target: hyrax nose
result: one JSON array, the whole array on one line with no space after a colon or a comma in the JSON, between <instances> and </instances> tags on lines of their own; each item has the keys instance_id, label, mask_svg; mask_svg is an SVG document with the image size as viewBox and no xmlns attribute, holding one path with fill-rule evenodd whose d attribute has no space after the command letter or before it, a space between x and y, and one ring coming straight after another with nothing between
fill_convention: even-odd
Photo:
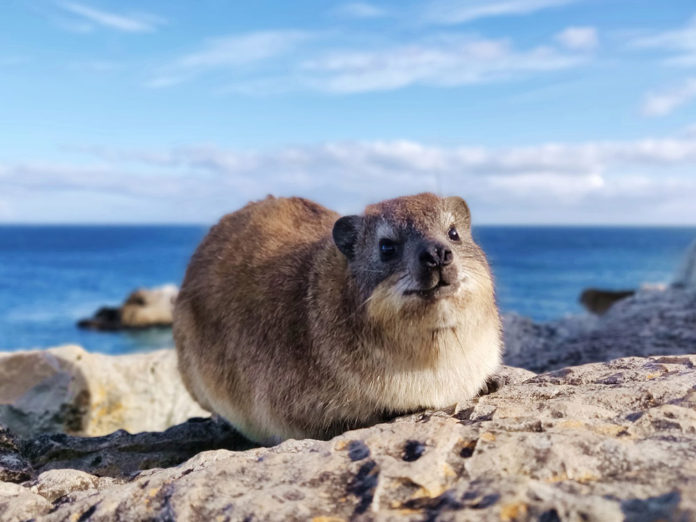
<instances>
[{"instance_id":1,"label":"hyrax nose","mask_svg":"<svg viewBox=\"0 0 696 522\"><path fill-rule=\"evenodd\" d=\"M453 260L453 253L449 248L442 244L433 242L425 245L419 253L419 261L422 267L428 269L433 270L440 267L444 267L451 264Z\"/></svg>"}]
</instances>

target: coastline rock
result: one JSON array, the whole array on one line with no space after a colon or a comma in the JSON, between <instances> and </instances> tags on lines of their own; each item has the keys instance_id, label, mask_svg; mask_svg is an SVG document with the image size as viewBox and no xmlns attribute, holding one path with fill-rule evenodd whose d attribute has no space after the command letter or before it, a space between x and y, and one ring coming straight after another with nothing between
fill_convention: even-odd
<instances>
[{"instance_id":1,"label":"coastline rock","mask_svg":"<svg viewBox=\"0 0 696 522\"><path fill-rule=\"evenodd\" d=\"M121 322L125 328L139 328L153 326L171 326L173 319L173 311L178 291L177 286L172 284L149 289L137 289L128 296L121 309Z\"/></svg>"},{"instance_id":2,"label":"coastline rock","mask_svg":"<svg viewBox=\"0 0 696 522\"><path fill-rule=\"evenodd\" d=\"M635 294L635 290L606 290L602 289L588 288L582 292L579 300L586 310L597 315L602 315L616 302L631 296Z\"/></svg>"},{"instance_id":3,"label":"coastline rock","mask_svg":"<svg viewBox=\"0 0 696 522\"><path fill-rule=\"evenodd\" d=\"M674 279L673 286L685 288L696 288L696 240L689 247L682 263Z\"/></svg>"},{"instance_id":4,"label":"coastline rock","mask_svg":"<svg viewBox=\"0 0 696 522\"><path fill-rule=\"evenodd\" d=\"M77 324L80 328L110 331L125 329L138 329L154 327L168 327L172 325L174 305L178 294L178 289L176 285L169 284L153 288L139 288L132 292L120 307L101 307L92 318L79 320Z\"/></svg>"},{"instance_id":5,"label":"coastline rock","mask_svg":"<svg viewBox=\"0 0 696 522\"><path fill-rule=\"evenodd\" d=\"M619 357L688 354L696 352L696 289L674 287L663 290L641 289L634 295L616 303L602 316L579 315L547 323L535 323L529 319L511 313L503 317L506 349L504 356L504 363L537 372L592 362L612 360Z\"/></svg>"},{"instance_id":6,"label":"coastline rock","mask_svg":"<svg viewBox=\"0 0 696 522\"><path fill-rule=\"evenodd\" d=\"M31 463L36 474L22 483L0 483L0 519L11 521L39 517L43 520L189 520L336 520L692 520L696 513L696 355L641 358L635 357L568 368L524 379L520 373L496 391L464 403L454 412L423 412L338 436L330 441L290 440L274 447L232 451L228 448L204 451L177 465L166 454L190 441L190 422L161 434L114 434L105 438L46 442L46 438L20 444L20 457ZM110 455L117 459L131 452L151 455L145 470L135 458L139 472L130 473L132 466L90 467L96 456ZM79 452L81 446L94 452L86 458ZM199 421L209 429L215 420Z\"/></svg>"},{"instance_id":7,"label":"coastline rock","mask_svg":"<svg viewBox=\"0 0 696 522\"><path fill-rule=\"evenodd\" d=\"M192 400L181 382L176 366L176 353L172 350L161 350L149 353L115 356L91 353L77 346L65 346L44 350L0 353L0 424L21 436L52 432L86 435L103 435L118 429L133 431L162 430L192 417L209 415Z\"/></svg>"},{"instance_id":8,"label":"coastline rock","mask_svg":"<svg viewBox=\"0 0 696 522\"><path fill-rule=\"evenodd\" d=\"M121 309L112 307L100 307L92 317L79 320L77 324L78 328L106 331L116 331L122 329L121 316Z\"/></svg>"}]
</instances>

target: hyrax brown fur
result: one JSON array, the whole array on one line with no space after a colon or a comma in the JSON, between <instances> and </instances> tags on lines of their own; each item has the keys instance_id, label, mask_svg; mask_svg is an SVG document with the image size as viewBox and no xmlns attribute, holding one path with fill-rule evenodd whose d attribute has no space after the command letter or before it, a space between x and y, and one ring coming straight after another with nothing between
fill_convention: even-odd
<instances>
[{"instance_id":1,"label":"hyrax brown fur","mask_svg":"<svg viewBox=\"0 0 696 522\"><path fill-rule=\"evenodd\" d=\"M500 324L490 272L485 256L471 237L469 208L460 197L441 198L427 193L390 200L366 207L364 215L343 217L313 202L299 198L272 198L255 202L222 218L211 230L191 259L175 309L174 332L182 377L191 394L205 408L224 417L250 439L267 444L287 438L327 438L351 428L368 425L395 414L427 408L443 408L472 397L499 364L501 351Z\"/></svg>"}]
</instances>

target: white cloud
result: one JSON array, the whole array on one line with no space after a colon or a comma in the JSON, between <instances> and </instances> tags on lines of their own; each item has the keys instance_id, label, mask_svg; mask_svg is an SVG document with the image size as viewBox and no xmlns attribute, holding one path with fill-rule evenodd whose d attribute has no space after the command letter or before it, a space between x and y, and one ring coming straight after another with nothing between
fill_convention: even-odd
<instances>
[{"instance_id":1,"label":"white cloud","mask_svg":"<svg viewBox=\"0 0 696 522\"><path fill-rule=\"evenodd\" d=\"M150 32L155 30L157 26L164 22L161 18L148 14L129 14L131 15L118 14L94 8L84 4L75 2L65 2L57 4L64 10L74 15L91 23L117 30L127 32ZM82 26L83 30L86 26Z\"/></svg>"},{"instance_id":2,"label":"white cloud","mask_svg":"<svg viewBox=\"0 0 696 522\"><path fill-rule=\"evenodd\" d=\"M696 78L688 78L682 85L655 93L649 93L645 98L642 109L644 114L650 116L664 116L669 114L679 107L695 99L696 99Z\"/></svg>"},{"instance_id":3,"label":"white cloud","mask_svg":"<svg viewBox=\"0 0 696 522\"><path fill-rule=\"evenodd\" d=\"M145 85L152 88L166 87L187 81L213 70L227 71L232 79L219 92L234 92L246 94L272 94L281 91L306 89L337 93L356 93L397 89L413 85L447 87L505 80L532 73L551 71L576 66L587 60L584 55L559 51L552 47L539 46L528 50L516 50L510 42L453 35L443 35L406 44L379 47L325 51L308 58L288 55L301 43L314 35L297 31L260 32L209 41L203 50L186 55L159 70ZM273 60L282 56L282 61Z\"/></svg>"},{"instance_id":4,"label":"white cloud","mask_svg":"<svg viewBox=\"0 0 696 522\"><path fill-rule=\"evenodd\" d=\"M567 30L550 42L526 48L517 47L510 39L495 39L454 32L440 32L406 39L376 35L290 30L263 31L234 35L209 40L199 49L184 55L157 69L144 84L150 88L163 88L189 81L216 71L216 84L210 89L216 93L236 93L250 95L265 95L300 90L319 91L342 94L393 90L410 86L449 87L512 80L540 73L576 67L593 58L586 52L597 41L595 29L590 27L574 27Z\"/></svg>"},{"instance_id":5,"label":"white cloud","mask_svg":"<svg viewBox=\"0 0 696 522\"><path fill-rule=\"evenodd\" d=\"M337 6L333 11L333 13L339 16L350 18L365 19L383 17L387 15L387 11L384 9L369 3L361 2L350 2L352 3L347 3Z\"/></svg>"},{"instance_id":6,"label":"white cloud","mask_svg":"<svg viewBox=\"0 0 696 522\"><path fill-rule=\"evenodd\" d=\"M330 51L302 63L302 72L307 84L320 90L339 93L350 93L397 89L412 85L447 87L504 80L531 73L556 70L576 66L584 60L580 55L563 53L553 48L541 46L527 50L516 50L509 41L466 37L455 35L446 35L409 44L366 50Z\"/></svg>"},{"instance_id":7,"label":"white cloud","mask_svg":"<svg viewBox=\"0 0 696 522\"><path fill-rule=\"evenodd\" d=\"M633 47L642 48L663 50L671 53L670 57L664 61L668 65L687 67L692 67L696 66L696 15L683 27L661 32L654 32L641 35L632 39L630 43Z\"/></svg>"},{"instance_id":8,"label":"white cloud","mask_svg":"<svg viewBox=\"0 0 696 522\"><path fill-rule=\"evenodd\" d=\"M557 34L555 38L560 44L569 49L582 51L583 50L590 50L594 49L599 45L599 41L596 28L592 27L581 27L569 27Z\"/></svg>"},{"instance_id":9,"label":"white cloud","mask_svg":"<svg viewBox=\"0 0 696 522\"><path fill-rule=\"evenodd\" d=\"M254 174L281 172L299 174L315 180L335 174L352 177L379 175L389 176L399 174L418 177L445 174L459 176L491 177L500 176L551 175L559 177L587 177L596 186L597 176L614 166L635 167L655 166L668 167L693 167L696 163L696 139L682 138L665 138L628 141L589 142L576 144L551 143L524 147L492 148L471 146L439 147L410 141L342 142L300 147L289 147L264 152L238 151L213 147L186 147L152 152L95 149L90 152L110 162L129 161L167 169L192 170L214 174Z\"/></svg>"},{"instance_id":10,"label":"white cloud","mask_svg":"<svg viewBox=\"0 0 696 522\"><path fill-rule=\"evenodd\" d=\"M123 208L129 220L138 221L146 210L148 220L211 222L222 214L269 193L310 197L342 212L356 212L367 202L426 190L462 195L471 201L477 222L614 223L696 223L692 207L696 196L696 180L692 174L696 164L696 139L684 137L627 141L543 144L523 147L494 148L470 146L440 147L410 141L340 142L258 151L241 151L212 147L184 147L157 151L91 150L93 165L34 163L0 166L0 180L3 196L16 204L14 220L26 220L23 209L36 207L41 200L52 213L48 218L60 222L64 197L72 200L89 191L85 206L93 205L90 216L107 216L101 220L123 221Z\"/></svg>"},{"instance_id":11,"label":"white cloud","mask_svg":"<svg viewBox=\"0 0 696 522\"><path fill-rule=\"evenodd\" d=\"M547 8L556 7L574 2L576 0L436 0L428 5L423 18L428 22L449 25L470 22L478 19L492 17L527 14Z\"/></svg>"},{"instance_id":12,"label":"white cloud","mask_svg":"<svg viewBox=\"0 0 696 522\"><path fill-rule=\"evenodd\" d=\"M210 39L200 50L184 55L170 64L161 68L156 75L147 82L147 86L157 88L180 83L201 74L217 69L233 69L261 62L288 53L301 43L312 37L310 33L293 30L279 30L277 31L261 31Z\"/></svg>"}]
</instances>

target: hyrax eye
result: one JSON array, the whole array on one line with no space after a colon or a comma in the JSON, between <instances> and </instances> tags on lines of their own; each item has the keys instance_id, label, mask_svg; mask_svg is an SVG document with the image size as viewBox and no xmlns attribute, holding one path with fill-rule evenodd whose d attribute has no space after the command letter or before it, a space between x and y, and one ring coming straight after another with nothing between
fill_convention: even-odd
<instances>
[{"instance_id":1,"label":"hyrax eye","mask_svg":"<svg viewBox=\"0 0 696 522\"><path fill-rule=\"evenodd\" d=\"M453 241L459 241L460 239L459 235L455 227L453 226L449 229L448 233L448 237Z\"/></svg>"},{"instance_id":2,"label":"hyrax eye","mask_svg":"<svg viewBox=\"0 0 696 522\"><path fill-rule=\"evenodd\" d=\"M379 243L379 249L381 258L384 262L392 259L397 255L398 251L398 245L396 242L386 238L382 238Z\"/></svg>"}]
</instances>

